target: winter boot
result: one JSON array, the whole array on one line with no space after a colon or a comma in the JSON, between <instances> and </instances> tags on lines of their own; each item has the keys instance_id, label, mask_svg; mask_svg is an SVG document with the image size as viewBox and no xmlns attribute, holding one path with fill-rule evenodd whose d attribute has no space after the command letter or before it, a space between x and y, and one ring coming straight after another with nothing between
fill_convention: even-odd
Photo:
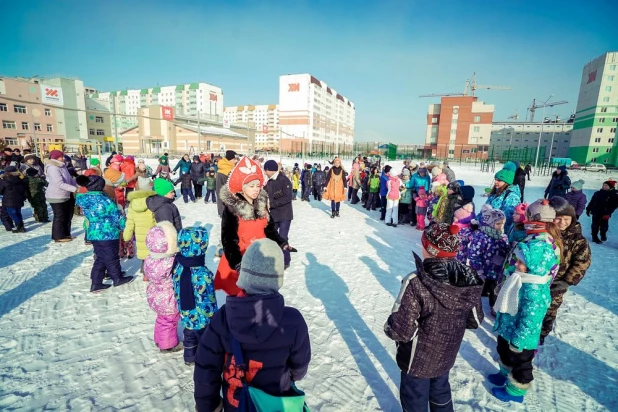
<instances>
[{"instance_id":1,"label":"winter boot","mask_svg":"<svg viewBox=\"0 0 618 412\"><path fill-rule=\"evenodd\" d=\"M602 231L601 231L600 235L600 239L602 242L606 242L607 240L606 232Z\"/></svg>"},{"instance_id":2,"label":"winter boot","mask_svg":"<svg viewBox=\"0 0 618 412\"><path fill-rule=\"evenodd\" d=\"M338 211L334 212L336 213L336 217L340 217L340 212Z\"/></svg>"},{"instance_id":3,"label":"winter boot","mask_svg":"<svg viewBox=\"0 0 618 412\"><path fill-rule=\"evenodd\" d=\"M114 283L114 287L122 286L122 285L131 283L132 282L135 280L135 277L131 276L127 277L121 277L118 281Z\"/></svg>"},{"instance_id":4,"label":"winter boot","mask_svg":"<svg viewBox=\"0 0 618 412\"><path fill-rule=\"evenodd\" d=\"M335 218L336 214L337 213L333 210L331 213L331 218Z\"/></svg>"},{"instance_id":5,"label":"winter boot","mask_svg":"<svg viewBox=\"0 0 618 412\"><path fill-rule=\"evenodd\" d=\"M599 238L598 236L593 234L592 237L593 242L597 244L602 244L602 242Z\"/></svg>"},{"instance_id":6,"label":"winter boot","mask_svg":"<svg viewBox=\"0 0 618 412\"><path fill-rule=\"evenodd\" d=\"M93 284L92 286L91 284L90 292L93 293L100 293L111 287L111 285L107 284L102 284L97 286Z\"/></svg>"},{"instance_id":7,"label":"winter boot","mask_svg":"<svg viewBox=\"0 0 618 412\"><path fill-rule=\"evenodd\" d=\"M171 348L167 349L160 349L160 352L165 353L172 353L180 351L184 349L183 345L180 341L177 345Z\"/></svg>"},{"instance_id":8,"label":"winter boot","mask_svg":"<svg viewBox=\"0 0 618 412\"><path fill-rule=\"evenodd\" d=\"M16 227L16 228L12 230L12 233L25 233L26 231L26 230L23 224L20 225Z\"/></svg>"},{"instance_id":9,"label":"winter boot","mask_svg":"<svg viewBox=\"0 0 618 412\"><path fill-rule=\"evenodd\" d=\"M492 388L492 394L498 399L504 402L513 402L522 403L524 399L524 395L518 395L520 396L510 394L507 390L506 387L496 387Z\"/></svg>"},{"instance_id":10,"label":"winter boot","mask_svg":"<svg viewBox=\"0 0 618 412\"><path fill-rule=\"evenodd\" d=\"M500 372L497 373L488 375L488 379L490 383L496 386L500 386L501 387L506 385L507 380L507 376L506 376Z\"/></svg>"}]
</instances>

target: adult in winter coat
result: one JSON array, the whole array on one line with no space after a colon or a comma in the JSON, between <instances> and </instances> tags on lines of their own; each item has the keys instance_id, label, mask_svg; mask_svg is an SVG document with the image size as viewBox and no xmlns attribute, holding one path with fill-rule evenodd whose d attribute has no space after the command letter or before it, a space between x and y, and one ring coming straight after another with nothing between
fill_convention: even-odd
<instances>
[{"instance_id":1,"label":"adult in winter coat","mask_svg":"<svg viewBox=\"0 0 618 412\"><path fill-rule=\"evenodd\" d=\"M264 178L262 170L258 164L247 157L243 157L234 168L230 174L228 182L220 191L220 196L225 206L222 216L221 229L221 239L224 253L220 260L215 279L215 286L217 290L224 290L228 295L235 296L241 291L236 284L242 256L252 242L258 239L267 238L275 241L283 249L291 249L285 239L278 234L268 208L268 193L262 189Z\"/></svg>"},{"instance_id":2,"label":"adult in winter coat","mask_svg":"<svg viewBox=\"0 0 618 412\"><path fill-rule=\"evenodd\" d=\"M289 232L293 218L292 195L292 183L284 174L280 172L278 164L273 160L268 160L264 165L264 170L268 179L264 189L268 194L271 217L280 236L287 242ZM284 250L284 262L286 270L289 266L291 261L290 251Z\"/></svg>"},{"instance_id":3,"label":"adult in winter coat","mask_svg":"<svg viewBox=\"0 0 618 412\"><path fill-rule=\"evenodd\" d=\"M391 169L389 175L389 179L387 183L387 206L385 218L385 222L387 226L397 227L398 223L398 213L399 203L401 196L401 191L400 191L402 184L401 180L399 178L395 169Z\"/></svg>"},{"instance_id":4,"label":"adult in winter coat","mask_svg":"<svg viewBox=\"0 0 618 412\"><path fill-rule=\"evenodd\" d=\"M381 214L380 221L385 220L386 215L387 199L389 175L392 168L390 165L385 165L383 169L382 173L380 177L380 190L379 192L380 196Z\"/></svg>"},{"instance_id":5,"label":"adult in winter coat","mask_svg":"<svg viewBox=\"0 0 618 412\"><path fill-rule=\"evenodd\" d=\"M509 161L504 165L502 169L495 174L494 186L492 189L486 202L494 209L499 209L506 215L505 233L509 233L513 224L513 212L516 206L521 203L521 193L518 185L513 184L515 176L516 166L514 163ZM482 214L478 213L477 220L482 223Z\"/></svg>"},{"instance_id":6,"label":"adult in winter coat","mask_svg":"<svg viewBox=\"0 0 618 412\"><path fill-rule=\"evenodd\" d=\"M193 159L190 168L190 173L193 186L194 192L196 199L201 199L203 195L203 184L198 181L205 176L207 170L204 164L200 161L200 157L194 154Z\"/></svg>"},{"instance_id":7,"label":"adult in winter coat","mask_svg":"<svg viewBox=\"0 0 618 412\"><path fill-rule=\"evenodd\" d=\"M411 190L417 193L420 187L424 187L426 193L429 193L431 186L431 178L428 174L427 169L423 167L420 167L417 172L412 175L411 180Z\"/></svg>"},{"instance_id":8,"label":"adult in winter coat","mask_svg":"<svg viewBox=\"0 0 618 412\"><path fill-rule=\"evenodd\" d=\"M478 328L483 319L480 296L484 283L474 270L454 259L457 252L459 240L457 236L458 227L437 223L424 230L422 237L423 262L415 253L416 271L404 278L400 292L384 328L386 335L398 343L396 360L401 372L400 397L404 411L426 411L431 404L431 410L453 411L453 406L449 381L449 372L454 365L466 328Z\"/></svg>"},{"instance_id":9,"label":"adult in winter coat","mask_svg":"<svg viewBox=\"0 0 618 412\"><path fill-rule=\"evenodd\" d=\"M284 280L283 257L280 247L270 239L260 239L251 244L243 257L238 283L243 292L236 296L227 296L226 303L213 317L199 344L195 362L194 379L194 395L197 412L209 412L219 410L236 411L239 405L240 392L246 383L273 396L284 396L296 393L291 386L306 375L311 357L311 350L307 324L299 311L285 305L284 298L279 292ZM231 340L238 344L243 361L237 359Z\"/></svg>"},{"instance_id":10,"label":"adult in winter coat","mask_svg":"<svg viewBox=\"0 0 618 412\"><path fill-rule=\"evenodd\" d=\"M580 224L577 220L575 209L564 199L560 197L550 198L550 203L556 211L556 218L554 222L560 231L563 246L559 269L550 287L552 301L543 321L540 344L543 344L546 336L552 331L557 315L558 310L563 302L563 298L570 286L576 286L583 278L591 263L591 251L587 240L583 237Z\"/></svg>"},{"instance_id":11,"label":"adult in winter coat","mask_svg":"<svg viewBox=\"0 0 618 412\"><path fill-rule=\"evenodd\" d=\"M40 158L33 154L29 154L24 157L24 162L19 169L22 174L26 175L28 169L36 169L40 177L44 177L44 166L42 163Z\"/></svg>"},{"instance_id":12,"label":"adult in winter coat","mask_svg":"<svg viewBox=\"0 0 618 412\"><path fill-rule=\"evenodd\" d=\"M555 196L565 197L567 192L571 186L571 180L568 175L568 170L567 172L566 166L562 165L557 168L552 175L552 177L545 191L545 198L549 199Z\"/></svg>"},{"instance_id":13,"label":"adult in winter coat","mask_svg":"<svg viewBox=\"0 0 618 412\"><path fill-rule=\"evenodd\" d=\"M87 159L80 153L79 153L74 156L73 155L72 161L74 165L75 169L79 170L83 172L84 170L88 169L87 163Z\"/></svg>"},{"instance_id":14,"label":"adult in winter coat","mask_svg":"<svg viewBox=\"0 0 618 412\"><path fill-rule=\"evenodd\" d=\"M612 214L618 207L618 194L615 189L615 181L610 180L604 182L601 190L595 192L591 200L586 208L587 217L592 215L592 220L591 229L593 241L598 244L599 244L607 240L607 233L609 226L609 220ZM598 238L600 230L600 239Z\"/></svg>"},{"instance_id":15,"label":"adult in winter coat","mask_svg":"<svg viewBox=\"0 0 618 412\"><path fill-rule=\"evenodd\" d=\"M153 187L156 195L151 196L146 199L146 205L153 213L156 222L167 221L172 223L178 232L182 229L182 222L180 214L177 207L174 204L174 186L170 181L162 178L155 179Z\"/></svg>"},{"instance_id":16,"label":"adult in winter coat","mask_svg":"<svg viewBox=\"0 0 618 412\"><path fill-rule=\"evenodd\" d=\"M341 165L341 161L338 157L333 160L333 167L328 171L326 179L326 189L323 195L323 198L331 201L331 218L338 217L339 216L340 206L341 202L345 200L345 189L347 185L345 177L345 172ZM385 201L384 206L387 205Z\"/></svg>"},{"instance_id":17,"label":"adult in winter coat","mask_svg":"<svg viewBox=\"0 0 618 412\"><path fill-rule=\"evenodd\" d=\"M360 198L358 196L358 192L361 187L360 166L359 162L355 162L352 167L352 170L349 177L349 185L351 188L351 196L349 196L349 200L351 200L351 204L356 204L360 202Z\"/></svg>"},{"instance_id":18,"label":"adult in winter coat","mask_svg":"<svg viewBox=\"0 0 618 412\"><path fill-rule=\"evenodd\" d=\"M316 172L314 174L313 178L314 192L317 193L317 200L321 202L323 192L326 185L327 176L325 171L322 170L320 164L318 164Z\"/></svg>"},{"instance_id":19,"label":"adult in winter coat","mask_svg":"<svg viewBox=\"0 0 618 412\"><path fill-rule=\"evenodd\" d=\"M45 189L47 186L47 181L39 175L38 170L34 168L27 169L27 186L28 184L27 197L32 208L35 221L45 223L49 222L48 215L47 205L45 197Z\"/></svg>"},{"instance_id":20,"label":"adult in winter coat","mask_svg":"<svg viewBox=\"0 0 618 412\"><path fill-rule=\"evenodd\" d=\"M521 202L524 202L524 194L526 178L526 173L518 161L515 161L516 169L515 173L514 182L513 183L519 186L521 195Z\"/></svg>"},{"instance_id":21,"label":"adult in winter coat","mask_svg":"<svg viewBox=\"0 0 618 412\"><path fill-rule=\"evenodd\" d=\"M310 200L310 195L313 189L313 175L311 169L311 165L307 164L303 172L302 177L302 191L301 200L309 202Z\"/></svg>"},{"instance_id":22,"label":"adult in winter coat","mask_svg":"<svg viewBox=\"0 0 618 412\"><path fill-rule=\"evenodd\" d=\"M157 313L154 330L154 341L161 352L172 352L180 350L178 336L177 326L180 316L174 293L172 278L172 271L178 249L177 244L177 233L173 225L169 222L164 221L159 223L148 231L145 241L148 252L144 262L144 272L149 281L146 291L147 299L150 308Z\"/></svg>"},{"instance_id":23,"label":"adult in winter coat","mask_svg":"<svg viewBox=\"0 0 618 412\"><path fill-rule=\"evenodd\" d=\"M182 169L190 170L191 162L191 161L188 154L185 154L181 160L177 163L172 172L174 175L178 169L184 170Z\"/></svg>"},{"instance_id":24,"label":"adult in winter coat","mask_svg":"<svg viewBox=\"0 0 618 412\"><path fill-rule=\"evenodd\" d=\"M531 164L528 163L524 168L525 175L527 176L527 180L530 181L530 176L532 168Z\"/></svg>"},{"instance_id":25,"label":"adult in winter coat","mask_svg":"<svg viewBox=\"0 0 618 412\"><path fill-rule=\"evenodd\" d=\"M231 173L238 161L236 157L237 155L235 151L229 150L225 153L225 158L220 159L215 163L217 172L216 181L216 197L218 212L219 216L222 216L225 206L221 198L220 193L221 190L225 185L228 179L229 174Z\"/></svg>"},{"instance_id":26,"label":"adult in winter coat","mask_svg":"<svg viewBox=\"0 0 618 412\"><path fill-rule=\"evenodd\" d=\"M28 189L27 182L15 166L8 166L0 179L0 194L2 197L2 207L7 211L15 226L13 233L20 233L25 232L21 210L27 197L27 193Z\"/></svg>"},{"instance_id":27,"label":"adult in winter coat","mask_svg":"<svg viewBox=\"0 0 618 412\"><path fill-rule=\"evenodd\" d=\"M442 171L445 175L449 184L456 181L455 173L453 171L450 167L448 161L443 161Z\"/></svg>"},{"instance_id":28,"label":"adult in winter coat","mask_svg":"<svg viewBox=\"0 0 618 412\"><path fill-rule=\"evenodd\" d=\"M63 161L64 155L61 151L54 150L50 152L50 158L45 167L45 173L48 183L46 194L47 202L50 204L53 211L52 238L55 242L68 242L74 240L71 236L71 223L74 211L73 208L72 194L76 192L77 188L76 182L71 176Z\"/></svg>"},{"instance_id":29,"label":"adult in winter coat","mask_svg":"<svg viewBox=\"0 0 618 412\"><path fill-rule=\"evenodd\" d=\"M146 243L146 237L149 231L156 223L153 212L148 207L146 202L148 197L156 195L155 191L132 191L127 197L129 204L125 228L123 232L123 238L125 242L129 242L135 236L137 251L137 257L141 260L145 259L148 255L148 249Z\"/></svg>"},{"instance_id":30,"label":"adult in winter coat","mask_svg":"<svg viewBox=\"0 0 618 412\"><path fill-rule=\"evenodd\" d=\"M112 158L116 155L117 155L117 153L116 151L112 151L109 157L107 158L105 162L105 166L108 167L110 166Z\"/></svg>"},{"instance_id":31,"label":"adult in winter coat","mask_svg":"<svg viewBox=\"0 0 618 412\"><path fill-rule=\"evenodd\" d=\"M587 198L585 194L582 189L583 189L584 180L578 180L571 183L571 190L566 194L565 198L568 202L574 208L576 215L577 221L585 210L587 202Z\"/></svg>"},{"instance_id":32,"label":"adult in winter coat","mask_svg":"<svg viewBox=\"0 0 618 412\"><path fill-rule=\"evenodd\" d=\"M120 167L121 172L125 175L126 183L127 184L125 190L127 195L134 190L137 184L138 175L136 173L136 167L134 157L128 154L123 160Z\"/></svg>"}]
</instances>

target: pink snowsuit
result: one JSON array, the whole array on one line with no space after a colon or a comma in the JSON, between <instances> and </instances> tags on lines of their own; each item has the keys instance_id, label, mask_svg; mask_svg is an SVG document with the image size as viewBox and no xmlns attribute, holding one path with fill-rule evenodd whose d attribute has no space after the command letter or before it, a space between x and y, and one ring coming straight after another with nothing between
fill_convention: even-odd
<instances>
[{"instance_id":1,"label":"pink snowsuit","mask_svg":"<svg viewBox=\"0 0 618 412\"><path fill-rule=\"evenodd\" d=\"M154 331L154 343L162 350L173 348L178 344L177 326L180 316L174 292L171 274L175 255L178 251L176 239L177 235L174 226L169 222L160 222L149 231L146 237L146 244L150 252L149 256L144 261L144 272L149 280L146 292L148 303L151 309L157 313Z\"/></svg>"},{"instance_id":2,"label":"pink snowsuit","mask_svg":"<svg viewBox=\"0 0 618 412\"><path fill-rule=\"evenodd\" d=\"M423 194L421 195L414 196L416 206L417 222L417 229L421 231L425 229L425 218L427 211L428 199L427 195L426 195L423 190Z\"/></svg>"}]
</instances>

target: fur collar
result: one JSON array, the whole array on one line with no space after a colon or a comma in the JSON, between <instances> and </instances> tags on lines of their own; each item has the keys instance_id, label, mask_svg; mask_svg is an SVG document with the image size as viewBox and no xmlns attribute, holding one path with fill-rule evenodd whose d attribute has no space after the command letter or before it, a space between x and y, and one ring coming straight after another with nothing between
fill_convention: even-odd
<instances>
[{"instance_id":1,"label":"fur collar","mask_svg":"<svg viewBox=\"0 0 618 412\"><path fill-rule=\"evenodd\" d=\"M63 161L61 161L53 159L48 159L46 163L49 165L60 167L62 167L65 165Z\"/></svg>"},{"instance_id":2,"label":"fur collar","mask_svg":"<svg viewBox=\"0 0 618 412\"><path fill-rule=\"evenodd\" d=\"M257 199L255 200L253 205L248 203L241 194L235 194L231 193L226 183L220 190L220 197L222 201L226 206L234 215L243 220L254 220L257 218L268 218L268 194L262 189Z\"/></svg>"}]
</instances>

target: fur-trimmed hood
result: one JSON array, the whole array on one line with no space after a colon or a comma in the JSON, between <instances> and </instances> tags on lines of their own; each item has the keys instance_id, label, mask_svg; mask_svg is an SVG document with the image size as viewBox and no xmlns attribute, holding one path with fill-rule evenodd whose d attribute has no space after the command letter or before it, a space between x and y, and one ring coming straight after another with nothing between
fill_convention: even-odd
<instances>
[{"instance_id":1,"label":"fur-trimmed hood","mask_svg":"<svg viewBox=\"0 0 618 412\"><path fill-rule=\"evenodd\" d=\"M262 189L257 199L255 200L253 205L246 201L244 197L240 194L233 194L226 184L220 189L220 197L225 206L236 216L240 219L245 220L253 220L257 218L268 218L268 195L266 191Z\"/></svg>"}]
</instances>

